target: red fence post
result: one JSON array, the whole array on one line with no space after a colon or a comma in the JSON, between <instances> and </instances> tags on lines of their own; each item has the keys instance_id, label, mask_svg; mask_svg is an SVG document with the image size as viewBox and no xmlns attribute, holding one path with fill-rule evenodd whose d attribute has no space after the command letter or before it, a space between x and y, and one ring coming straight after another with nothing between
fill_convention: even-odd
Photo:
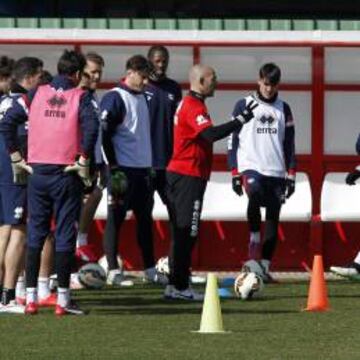
<instances>
[{"instance_id":1,"label":"red fence post","mask_svg":"<svg viewBox=\"0 0 360 360\"><path fill-rule=\"evenodd\" d=\"M322 225L320 217L320 206L321 190L324 173L324 115L325 85L325 61L324 56L325 50L323 45L314 45L312 48L312 145L311 168L311 177L313 205L313 214L310 235L311 233L309 252L310 250L310 256L315 253L322 254L323 246Z\"/></svg>"}]
</instances>

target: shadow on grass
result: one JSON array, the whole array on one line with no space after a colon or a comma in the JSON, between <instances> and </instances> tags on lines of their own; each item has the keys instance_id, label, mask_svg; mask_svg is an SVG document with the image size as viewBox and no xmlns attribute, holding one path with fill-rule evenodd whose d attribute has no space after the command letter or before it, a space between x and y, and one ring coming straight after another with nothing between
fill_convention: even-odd
<instances>
[{"instance_id":1,"label":"shadow on grass","mask_svg":"<svg viewBox=\"0 0 360 360\"><path fill-rule=\"evenodd\" d=\"M79 299L79 304L86 304L97 306L129 306L146 305L148 306L160 304L166 304L167 302L160 297L156 298L141 297L133 296L131 297L105 298L101 298L93 299L95 298L90 298L86 300L82 299Z\"/></svg>"},{"instance_id":2,"label":"shadow on grass","mask_svg":"<svg viewBox=\"0 0 360 360\"><path fill-rule=\"evenodd\" d=\"M201 314L201 308L189 308L179 307L177 302L172 305L174 306L164 307L144 307L122 308L95 308L89 312L92 314L103 315L127 315L131 314L142 315L168 315L191 314ZM223 309L222 314L260 315L261 314L285 314L298 313L298 311L292 310L285 310L275 309L271 310L267 309Z\"/></svg>"},{"instance_id":3,"label":"shadow on grass","mask_svg":"<svg viewBox=\"0 0 360 360\"><path fill-rule=\"evenodd\" d=\"M360 299L360 289L358 294L332 294L330 291L329 296L329 298L352 298L356 299L356 298Z\"/></svg>"}]
</instances>

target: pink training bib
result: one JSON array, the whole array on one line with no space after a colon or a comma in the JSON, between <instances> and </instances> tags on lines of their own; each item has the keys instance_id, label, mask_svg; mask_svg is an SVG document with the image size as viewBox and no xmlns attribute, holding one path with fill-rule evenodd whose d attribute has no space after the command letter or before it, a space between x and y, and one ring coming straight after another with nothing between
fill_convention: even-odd
<instances>
[{"instance_id":1,"label":"pink training bib","mask_svg":"<svg viewBox=\"0 0 360 360\"><path fill-rule=\"evenodd\" d=\"M39 87L31 104L29 115L28 140L28 163L53 164L66 165L74 163L76 155L79 153L80 145L80 129L78 115L79 111L80 97L85 91L80 89L74 88L66 91L53 89L50 85L44 85Z\"/></svg>"}]
</instances>

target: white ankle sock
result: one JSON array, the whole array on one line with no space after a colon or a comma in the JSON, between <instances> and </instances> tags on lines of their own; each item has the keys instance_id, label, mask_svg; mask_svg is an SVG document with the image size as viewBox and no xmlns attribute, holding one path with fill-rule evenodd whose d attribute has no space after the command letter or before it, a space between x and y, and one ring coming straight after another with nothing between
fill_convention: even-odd
<instances>
[{"instance_id":1,"label":"white ankle sock","mask_svg":"<svg viewBox=\"0 0 360 360\"><path fill-rule=\"evenodd\" d=\"M16 297L21 298L25 298L26 296L25 279L25 277L23 276L19 276L17 281L16 288Z\"/></svg>"},{"instance_id":2,"label":"white ankle sock","mask_svg":"<svg viewBox=\"0 0 360 360\"><path fill-rule=\"evenodd\" d=\"M261 239L260 236L260 232L250 232L250 243L252 243L259 244Z\"/></svg>"},{"instance_id":3,"label":"white ankle sock","mask_svg":"<svg viewBox=\"0 0 360 360\"><path fill-rule=\"evenodd\" d=\"M58 288L58 293L57 304L61 306L61 307L65 307L69 304L70 300L70 289L68 288Z\"/></svg>"},{"instance_id":4,"label":"white ankle sock","mask_svg":"<svg viewBox=\"0 0 360 360\"><path fill-rule=\"evenodd\" d=\"M47 298L50 294L49 279L48 277L39 277L38 280L38 295L39 299L43 299Z\"/></svg>"},{"instance_id":5,"label":"white ankle sock","mask_svg":"<svg viewBox=\"0 0 360 360\"><path fill-rule=\"evenodd\" d=\"M32 303L37 303L37 288L26 288L26 302L27 304Z\"/></svg>"}]
</instances>

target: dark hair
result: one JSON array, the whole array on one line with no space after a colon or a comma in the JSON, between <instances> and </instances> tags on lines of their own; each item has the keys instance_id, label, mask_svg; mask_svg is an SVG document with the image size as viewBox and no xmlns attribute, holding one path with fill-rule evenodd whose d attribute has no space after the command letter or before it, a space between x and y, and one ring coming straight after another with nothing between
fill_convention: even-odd
<instances>
[{"instance_id":1,"label":"dark hair","mask_svg":"<svg viewBox=\"0 0 360 360\"><path fill-rule=\"evenodd\" d=\"M279 67L276 64L272 63L266 63L260 68L259 73L259 77L262 79L267 79L270 83L272 85L276 85L280 82L281 76L281 71Z\"/></svg>"},{"instance_id":2,"label":"dark hair","mask_svg":"<svg viewBox=\"0 0 360 360\"><path fill-rule=\"evenodd\" d=\"M16 61L13 70L13 77L15 81L15 82L19 82L23 80L27 76L32 76L39 72L39 67L40 69L43 65L43 61L35 57L23 57Z\"/></svg>"},{"instance_id":3,"label":"dark hair","mask_svg":"<svg viewBox=\"0 0 360 360\"><path fill-rule=\"evenodd\" d=\"M61 75L69 75L69 76L73 75L78 71L82 72L86 64L86 60L83 54L79 52L72 50L64 50L64 51L58 62L57 66L58 74Z\"/></svg>"},{"instance_id":4,"label":"dark hair","mask_svg":"<svg viewBox=\"0 0 360 360\"><path fill-rule=\"evenodd\" d=\"M94 63L103 67L105 66L105 62L102 56L94 52L90 52L86 54L85 57L87 61L90 61Z\"/></svg>"},{"instance_id":5,"label":"dark hair","mask_svg":"<svg viewBox=\"0 0 360 360\"><path fill-rule=\"evenodd\" d=\"M126 65L126 70L130 70L143 72L146 73L150 73L151 69L151 66L149 62L144 56L140 55L134 55L127 60Z\"/></svg>"},{"instance_id":6,"label":"dark hair","mask_svg":"<svg viewBox=\"0 0 360 360\"><path fill-rule=\"evenodd\" d=\"M164 46L160 45L154 45L149 48L147 56L149 60L150 59L151 59L157 51L161 53L168 59L169 59L169 53L168 49Z\"/></svg>"},{"instance_id":7,"label":"dark hair","mask_svg":"<svg viewBox=\"0 0 360 360\"><path fill-rule=\"evenodd\" d=\"M6 77L10 77L14 68L15 60L10 58L7 56L1 56L0 59L0 77L2 78Z\"/></svg>"},{"instance_id":8,"label":"dark hair","mask_svg":"<svg viewBox=\"0 0 360 360\"><path fill-rule=\"evenodd\" d=\"M53 80L53 76L52 75L49 71L45 70L44 69L41 75L39 85L43 85L48 84Z\"/></svg>"}]
</instances>

